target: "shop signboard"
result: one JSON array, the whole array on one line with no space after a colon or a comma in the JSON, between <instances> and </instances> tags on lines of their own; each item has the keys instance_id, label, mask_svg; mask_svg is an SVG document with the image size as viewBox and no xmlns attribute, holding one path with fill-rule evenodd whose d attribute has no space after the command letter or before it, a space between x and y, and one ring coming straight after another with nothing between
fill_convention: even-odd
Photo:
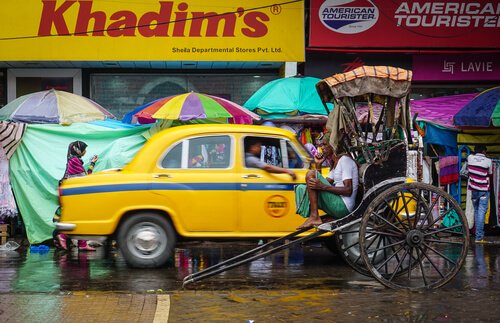
<instances>
[{"instance_id":1,"label":"shop signboard","mask_svg":"<svg viewBox=\"0 0 500 323\"><path fill-rule=\"evenodd\" d=\"M157 0L124 1L70 0L25 0L21 1L2 1L0 5L0 61L61 60L86 61L92 60L118 61L304 61L304 2L300 0L270 2L266 0L233 1L217 0L162 1Z\"/></svg>"},{"instance_id":2,"label":"shop signboard","mask_svg":"<svg viewBox=\"0 0 500 323\"><path fill-rule=\"evenodd\" d=\"M475 80L479 81L500 80L500 56L496 55L480 54L482 55L413 55L413 81L446 81Z\"/></svg>"},{"instance_id":3,"label":"shop signboard","mask_svg":"<svg viewBox=\"0 0 500 323\"><path fill-rule=\"evenodd\" d=\"M309 47L354 48L382 48L405 49L414 48L418 49L427 48L500 48L500 0L444 0L440 1L426 0L391 1L381 0L310 0L310 28Z\"/></svg>"}]
</instances>

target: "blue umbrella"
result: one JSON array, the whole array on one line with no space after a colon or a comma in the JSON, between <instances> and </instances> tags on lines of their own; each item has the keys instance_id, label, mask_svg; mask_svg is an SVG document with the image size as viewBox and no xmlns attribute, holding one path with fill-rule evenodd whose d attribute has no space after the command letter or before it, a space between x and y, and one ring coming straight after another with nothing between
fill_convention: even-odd
<instances>
[{"instance_id":1,"label":"blue umbrella","mask_svg":"<svg viewBox=\"0 0 500 323\"><path fill-rule=\"evenodd\" d=\"M488 127L492 126L496 127L500 126L500 87L495 87L482 92L460 110L453 118L453 123L457 126L480 127Z\"/></svg>"},{"instance_id":2,"label":"blue umbrella","mask_svg":"<svg viewBox=\"0 0 500 323\"><path fill-rule=\"evenodd\" d=\"M123 117L122 122L125 123L131 124L138 123L138 122L134 116L137 112L138 113L153 103L160 100L161 99L158 99L151 102L149 102L139 107L128 113ZM154 121L150 122L153 123Z\"/></svg>"},{"instance_id":3,"label":"blue umbrella","mask_svg":"<svg viewBox=\"0 0 500 323\"><path fill-rule=\"evenodd\" d=\"M267 83L258 90L244 103L244 107L259 114L279 117L286 116L292 116L302 114L315 114L326 115L328 114L316 90L316 84L322 79L311 77L296 76L292 77L278 79ZM334 105L328 102L328 110L331 111Z\"/></svg>"}]
</instances>

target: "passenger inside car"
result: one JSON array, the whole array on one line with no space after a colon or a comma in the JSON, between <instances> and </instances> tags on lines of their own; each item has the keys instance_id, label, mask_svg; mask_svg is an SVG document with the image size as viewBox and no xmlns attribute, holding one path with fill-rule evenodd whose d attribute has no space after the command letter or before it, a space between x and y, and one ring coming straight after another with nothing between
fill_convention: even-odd
<instances>
[{"instance_id":1,"label":"passenger inside car","mask_svg":"<svg viewBox=\"0 0 500 323\"><path fill-rule=\"evenodd\" d=\"M260 158L262 151L263 144L262 146L263 139L258 137L246 137L244 141L245 153L245 166L248 168L258 168L266 171L270 173L282 173L287 174L291 176L294 181L297 177L296 173L289 169L277 166L271 165L266 163Z\"/></svg>"},{"instance_id":2,"label":"passenger inside car","mask_svg":"<svg viewBox=\"0 0 500 323\"><path fill-rule=\"evenodd\" d=\"M229 162L229 158L228 153L226 148L226 144L220 142L215 144L214 144L209 151L209 163L210 167L215 168L224 168L228 167Z\"/></svg>"}]
</instances>

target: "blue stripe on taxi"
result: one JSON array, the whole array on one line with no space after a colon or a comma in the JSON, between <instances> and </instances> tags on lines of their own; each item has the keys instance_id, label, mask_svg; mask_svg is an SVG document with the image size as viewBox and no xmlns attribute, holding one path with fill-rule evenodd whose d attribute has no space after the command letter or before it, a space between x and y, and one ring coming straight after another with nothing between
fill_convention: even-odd
<instances>
[{"instance_id":1,"label":"blue stripe on taxi","mask_svg":"<svg viewBox=\"0 0 500 323\"><path fill-rule=\"evenodd\" d=\"M125 191L163 190L213 190L228 191L232 190L271 191L275 190L290 191L294 189L295 184L263 183L187 183L183 184L179 183L138 183L134 184L119 184L81 187L71 188L66 188L61 191L61 196L65 196L87 194L105 193Z\"/></svg>"}]
</instances>

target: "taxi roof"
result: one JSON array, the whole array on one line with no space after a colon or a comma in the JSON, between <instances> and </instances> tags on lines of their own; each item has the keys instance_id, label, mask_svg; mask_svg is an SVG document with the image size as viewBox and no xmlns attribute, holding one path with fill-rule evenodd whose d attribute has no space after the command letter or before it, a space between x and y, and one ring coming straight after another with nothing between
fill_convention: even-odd
<instances>
[{"instance_id":1,"label":"taxi roof","mask_svg":"<svg viewBox=\"0 0 500 323\"><path fill-rule=\"evenodd\" d=\"M259 125L224 124L195 124L193 125L184 125L172 127L161 131L152 136L140 150L130 163L123 168L126 169L132 169L141 164L141 160L152 157L165 150L165 147L179 141L183 138L195 135L222 134L240 134L272 136L284 137L290 140L297 140L294 133L288 130L279 128Z\"/></svg>"}]
</instances>

